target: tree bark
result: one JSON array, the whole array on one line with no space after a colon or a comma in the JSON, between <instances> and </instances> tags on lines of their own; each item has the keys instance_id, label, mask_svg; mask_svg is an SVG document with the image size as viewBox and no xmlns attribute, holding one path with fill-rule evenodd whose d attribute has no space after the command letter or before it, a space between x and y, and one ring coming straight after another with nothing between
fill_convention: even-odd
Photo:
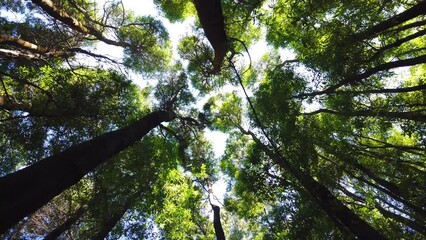
<instances>
[{"instance_id":1,"label":"tree bark","mask_svg":"<svg viewBox=\"0 0 426 240\"><path fill-rule=\"evenodd\" d=\"M417 57L385 63L367 70L363 73L348 77L344 79L338 83L323 90L309 93L303 93L295 96L296 98L307 97L312 97L320 95L328 94L332 94L339 88L345 85L350 85L361 82L364 79L369 77L382 71L386 71L395 68L404 67L418 65L426 62L426 55L422 55Z\"/></svg>"},{"instance_id":2,"label":"tree bark","mask_svg":"<svg viewBox=\"0 0 426 240\"><path fill-rule=\"evenodd\" d=\"M426 84L422 84L420 85L409 87L397 88L389 89L391 88L385 89L374 89L355 91L349 91L351 90L345 91L336 91L331 94L376 94L395 93L404 93L418 91L426 90Z\"/></svg>"},{"instance_id":3,"label":"tree bark","mask_svg":"<svg viewBox=\"0 0 426 240\"><path fill-rule=\"evenodd\" d=\"M193 2L197 11L198 17L202 26L206 36L213 48L215 54L213 62L213 73L219 73L221 65L228 50L228 43L224 23L224 19L220 0L194 0Z\"/></svg>"},{"instance_id":4,"label":"tree bark","mask_svg":"<svg viewBox=\"0 0 426 240\"><path fill-rule=\"evenodd\" d=\"M95 235L90 238L93 240L104 240L121 219L129 208L125 207L116 212L109 218L103 223L101 228Z\"/></svg>"},{"instance_id":5,"label":"tree bark","mask_svg":"<svg viewBox=\"0 0 426 240\"><path fill-rule=\"evenodd\" d=\"M426 34L426 29L423 29L423 30L416 32L403 38L399 39L394 42L384 46L378 49L369 60L370 61L374 60L375 58L383 53L388 50L393 48L398 47L407 42L422 36Z\"/></svg>"},{"instance_id":6,"label":"tree bark","mask_svg":"<svg viewBox=\"0 0 426 240\"><path fill-rule=\"evenodd\" d=\"M372 227L347 207L339 200L323 185L317 181L310 175L305 173L300 169L291 165L280 153L276 153L263 144L252 132L246 132L243 133L251 135L253 139L260 147L268 157L282 168L290 173L303 187L310 195L314 201L318 203L319 205L336 224L345 231L348 230L360 239L385 239L383 235Z\"/></svg>"},{"instance_id":7,"label":"tree bark","mask_svg":"<svg viewBox=\"0 0 426 240\"><path fill-rule=\"evenodd\" d=\"M394 213L384 208L377 202L375 202L375 207L384 217L392 219L405 225L420 233L426 234L426 227L422 225L422 224L402 216L402 215ZM351 198L355 201L361 202L361 203L365 204L366 200L362 197L355 194L349 191L344 187L340 186L338 189L344 193L347 196Z\"/></svg>"},{"instance_id":8,"label":"tree bark","mask_svg":"<svg viewBox=\"0 0 426 240\"><path fill-rule=\"evenodd\" d=\"M163 111L156 111L149 114L132 124L124 128L101 135L91 140L81 143L53 156L44 159L26 168L0 178L0 192L4 193L0 198L0 234L17 223L26 216L30 214L48 202L54 197L71 186L77 183L81 178L101 164L105 162L110 158L131 145L143 137L151 130L163 122L172 120L176 117L174 113Z\"/></svg>"},{"instance_id":9,"label":"tree bark","mask_svg":"<svg viewBox=\"0 0 426 240\"><path fill-rule=\"evenodd\" d=\"M425 217L425 212L422 208L411 202L408 194L404 191L397 185L385 179L378 176L370 169L360 164L355 158L349 157L355 153L349 154L351 153L344 154L337 152L333 147L325 146L327 144L321 144L316 146L318 146L327 152L333 155L362 172L362 177L358 177L348 169L352 169L350 168L341 167L344 172L364 183L381 191L403 204L407 207L411 209L415 212ZM324 156L320 156L323 158L339 166L339 164ZM375 181L373 182L365 177L366 176Z\"/></svg>"},{"instance_id":10,"label":"tree bark","mask_svg":"<svg viewBox=\"0 0 426 240\"><path fill-rule=\"evenodd\" d=\"M140 188L133 194L127 196L126 200L122 203L118 204L119 205L108 206L108 210L109 209L113 211L111 215L106 219L102 220L100 229L92 236L91 235L90 239L95 240L104 240L121 219L128 210L134 205L136 200L147 190L148 186L144 185Z\"/></svg>"},{"instance_id":11,"label":"tree bark","mask_svg":"<svg viewBox=\"0 0 426 240\"><path fill-rule=\"evenodd\" d=\"M423 225L417 222L410 219L406 218L401 215L397 214L387 210L380 206L380 204L376 203L375 207L377 208L382 215L388 218L390 218L407 226L420 233L425 234L426 234L426 226Z\"/></svg>"},{"instance_id":12,"label":"tree bark","mask_svg":"<svg viewBox=\"0 0 426 240\"><path fill-rule=\"evenodd\" d=\"M357 40L362 40L364 39L373 37L382 32L388 29L396 26L402 23L419 16L422 15L426 14L426 1L422 1L418 3L418 4L411 8L386 20L373 26L362 32L357 33L349 37L356 39Z\"/></svg>"},{"instance_id":13,"label":"tree bark","mask_svg":"<svg viewBox=\"0 0 426 240\"><path fill-rule=\"evenodd\" d=\"M358 111L352 111L342 112L329 109L319 109L319 110L312 112L307 113L303 113L303 115L313 115L321 113L325 113L343 116L350 117L362 116L363 117L375 117L392 118L403 119L421 122L426 122L426 115L422 114L421 113L420 111L402 112L397 112L375 111L366 110Z\"/></svg>"},{"instance_id":14,"label":"tree bark","mask_svg":"<svg viewBox=\"0 0 426 240\"><path fill-rule=\"evenodd\" d=\"M213 219L215 232L216 236L216 240L225 240L225 235L222 226L220 218L220 207L215 205L212 205L212 208L214 213L214 217Z\"/></svg>"},{"instance_id":15,"label":"tree bark","mask_svg":"<svg viewBox=\"0 0 426 240\"><path fill-rule=\"evenodd\" d=\"M49 49L24 40L19 38L18 38L3 34L0 34L0 44L7 43L5 44L10 44L14 46L28 50L29 50L36 53L43 54L49 52Z\"/></svg>"},{"instance_id":16,"label":"tree bark","mask_svg":"<svg viewBox=\"0 0 426 240\"><path fill-rule=\"evenodd\" d=\"M57 227L47 235L44 238L44 240L54 240L56 239L67 230L74 224L75 224L80 217L87 211L87 207L80 207L75 213L64 222L60 225Z\"/></svg>"}]
</instances>

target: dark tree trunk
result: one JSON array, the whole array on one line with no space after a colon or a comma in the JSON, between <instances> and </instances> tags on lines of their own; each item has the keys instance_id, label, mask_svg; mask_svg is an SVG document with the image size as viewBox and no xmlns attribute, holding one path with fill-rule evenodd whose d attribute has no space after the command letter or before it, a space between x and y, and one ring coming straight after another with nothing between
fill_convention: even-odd
<instances>
[{"instance_id":1,"label":"dark tree trunk","mask_svg":"<svg viewBox=\"0 0 426 240\"><path fill-rule=\"evenodd\" d=\"M382 22L371 27L363 32L357 33L351 36L351 37L356 39L357 40L361 40L374 37L379 33L389 29L407 21L416 17L426 14L426 1L422 1L413 7Z\"/></svg>"},{"instance_id":2,"label":"dark tree trunk","mask_svg":"<svg viewBox=\"0 0 426 240\"><path fill-rule=\"evenodd\" d=\"M402 215L394 213L390 211L383 208L380 204L376 202L375 204L375 208L379 209L378 210L384 217L392 219L401 223L417 231L417 232L425 234L426 232L426 226L423 226L422 224L404 217ZM338 189L341 191L347 196L358 202L365 204L366 202L364 198L353 193L349 191L344 187L340 186Z\"/></svg>"},{"instance_id":3,"label":"dark tree trunk","mask_svg":"<svg viewBox=\"0 0 426 240\"><path fill-rule=\"evenodd\" d=\"M417 57L406 59L385 63L367 70L363 73L351 76L344 79L338 83L323 90L309 93L303 93L295 96L296 98L311 97L327 94L331 94L335 93L337 89L345 85L349 85L358 84L363 80L369 77L382 71L386 71L392 69L402 67L412 66L424 63L426 62L426 55L422 55Z\"/></svg>"},{"instance_id":4,"label":"dark tree trunk","mask_svg":"<svg viewBox=\"0 0 426 240\"><path fill-rule=\"evenodd\" d=\"M340 166L339 164L324 156L320 156L324 159L342 168L342 170L350 176L364 183L381 191L396 200L403 204L414 212L423 216L425 216L425 212L422 208L417 206L411 202L409 195L394 183L382 178L377 175L371 170L359 163L357 160L350 157L349 158L350 154L342 155L333 150L329 147L319 146L328 152L338 157L343 161L361 171L362 173L361 177L356 176L353 172L349 171L350 168L345 168ZM371 178L367 180L366 176ZM370 180L370 179L374 180L374 182Z\"/></svg>"},{"instance_id":5,"label":"dark tree trunk","mask_svg":"<svg viewBox=\"0 0 426 240\"><path fill-rule=\"evenodd\" d=\"M45 236L44 240L54 240L56 239L66 231L74 224L75 224L80 217L87 211L87 207L81 207L70 217L64 222L52 231L47 235Z\"/></svg>"},{"instance_id":6,"label":"dark tree trunk","mask_svg":"<svg viewBox=\"0 0 426 240\"><path fill-rule=\"evenodd\" d=\"M383 235L373 228L340 201L323 185L317 181L310 175L305 173L300 169L290 165L290 164L281 154L273 152L251 133L251 135L267 156L282 168L290 173L303 187L310 195L314 201L318 203L319 205L336 224L345 231L348 230L360 239L385 239Z\"/></svg>"},{"instance_id":7,"label":"dark tree trunk","mask_svg":"<svg viewBox=\"0 0 426 240\"><path fill-rule=\"evenodd\" d=\"M426 86L425 84L421 84L416 86L400 88L386 89L374 89L355 91L349 91L351 90L345 91L337 91L332 94L367 94L394 93L404 93L416 91L426 90Z\"/></svg>"},{"instance_id":8,"label":"dark tree trunk","mask_svg":"<svg viewBox=\"0 0 426 240\"><path fill-rule=\"evenodd\" d=\"M105 219L101 222L101 226L98 230L90 239L95 240L104 240L121 219L128 210L134 205L136 200L147 190L148 186L144 185L139 190L132 194L127 196L125 201L115 205L108 206L106 207L113 212ZM102 199L105 200L107 199Z\"/></svg>"},{"instance_id":9,"label":"dark tree trunk","mask_svg":"<svg viewBox=\"0 0 426 240\"><path fill-rule=\"evenodd\" d=\"M141 119L130 125L121 129L104 134L93 139L79 144L53 156L44 159L28 167L6 176L0 178L0 192L4 193L0 196L0 234L17 223L26 216L37 210L63 191L75 184L84 176L106 161L110 158L142 138L151 130L163 122L170 121L175 118L175 114L165 111L156 111L147 115Z\"/></svg>"},{"instance_id":10,"label":"dark tree trunk","mask_svg":"<svg viewBox=\"0 0 426 240\"><path fill-rule=\"evenodd\" d=\"M399 39L392 43L378 49L374 54L369 60L370 61L374 60L375 58L383 53L388 50L393 48L401 46L402 44L412 40L416 38L420 37L426 34L426 29L423 29L423 30L416 32L403 38Z\"/></svg>"},{"instance_id":11,"label":"dark tree trunk","mask_svg":"<svg viewBox=\"0 0 426 240\"><path fill-rule=\"evenodd\" d=\"M360 111L353 111L341 112L329 109L320 109L318 110L313 112L307 113L303 113L306 115L312 115L321 113L325 113L343 116L350 117L362 116L363 117L375 117L392 118L403 119L421 122L426 122L426 115L422 114L420 111L402 112L397 112L375 111L366 110Z\"/></svg>"},{"instance_id":12,"label":"dark tree trunk","mask_svg":"<svg viewBox=\"0 0 426 240\"><path fill-rule=\"evenodd\" d=\"M92 237L90 238L93 240L104 240L121 219L128 209L129 208L122 208L116 212L105 221L102 225L100 230Z\"/></svg>"},{"instance_id":13,"label":"dark tree trunk","mask_svg":"<svg viewBox=\"0 0 426 240\"><path fill-rule=\"evenodd\" d=\"M212 207L214 214L214 220L213 220L216 237L216 240L225 240L225 235L222 226L220 218L220 207L216 206L217 205L212 205Z\"/></svg>"},{"instance_id":14,"label":"dark tree trunk","mask_svg":"<svg viewBox=\"0 0 426 240\"><path fill-rule=\"evenodd\" d=\"M204 31L207 38L211 44L214 50L215 54L213 62L213 73L217 73L220 71L220 67L228 50L228 43L225 29L224 24L224 19L221 4L221 0L193 0L199 19Z\"/></svg>"},{"instance_id":15,"label":"dark tree trunk","mask_svg":"<svg viewBox=\"0 0 426 240\"><path fill-rule=\"evenodd\" d=\"M402 215L394 213L385 209L378 204L377 203L375 207L376 207L382 215L388 218L390 218L403 224L422 234L426 234L426 226L422 224L404 217Z\"/></svg>"}]
</instances>

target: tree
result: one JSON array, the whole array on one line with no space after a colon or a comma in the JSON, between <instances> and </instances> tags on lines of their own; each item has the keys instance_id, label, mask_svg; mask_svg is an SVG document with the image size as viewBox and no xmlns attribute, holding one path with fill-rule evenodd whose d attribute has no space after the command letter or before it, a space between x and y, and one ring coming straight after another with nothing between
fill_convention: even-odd
<instances>
[{"instance_id":1,"label":"tree","mask_svg":"<svg viewBox=\"0 0 426 240\"><path fill-rule=\"evenodd\" d=\"M0 197L0 222L1 238L140 239L226 239L423 239L426 233L425 122L426 115L425 84L426 74L425 1L306 1L280 0L271 2L258 0L228 1L153 0L161 16L138 16L118 0L104 2L81 0L29 0L0 2L2 30L0 34L0 190L8 194ZM166 21L181 22L193 17L192 32L182 36L177 46L178 59L173 59ZM225 154L216 157L208 137L211 131L221 131L227 135ZM215 181L227 183L225 196L216 196ZM135 77L152 80L137 86L128 79ZM252 58L254 51L265 53L261 58ZM106 51L99 50L100 44L108 46ZM258 48L264 43L269 44L267 49Z\"/></svg>"},{"instance_id":2,"label":"tree","mask_svg":"<svg viewBox=\"0 0 426 240\"><path fill-rule=\"evenodd\" d=\"M113 156L131 145L144 136L151 130L164 122L170 121L174 118L173 113L162 111L156 111L151 113L132 124L124 128L104 134L95 138L72 147L62 152L42 160L39 162L19 171L1 178L0 183L0 187L10 194L1 198L2 206L1 212L4 217L1 226L3 231L14 225L21 219L45 204L54 197L69 187L77 183L82 177ZM27 196L33 196L31 199ZM27 181L32 178L31 182Z\"/></svg>"}]
</instances>

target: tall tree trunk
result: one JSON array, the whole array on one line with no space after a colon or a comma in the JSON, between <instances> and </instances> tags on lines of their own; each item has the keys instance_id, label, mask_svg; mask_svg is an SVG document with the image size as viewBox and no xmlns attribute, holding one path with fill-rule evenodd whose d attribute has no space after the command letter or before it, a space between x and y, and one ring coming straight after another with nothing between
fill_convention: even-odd
<instances>
[{"instance_id":1,"label":"tall tree trunk","mask_svg":"<svg viewBox=\"0 0 426 240\"><path fill-rule=\"evenodd\" d=\"M378 111L370 110L347 111L343 112L341 111L337 111L329 109L320 109L318 110L313 112L305 113L302 114L306 115L314 115L320 113L325 113L343 116L350 117L355 117L359 116L366 117L375 117L392 118L403 119L421 122L426 122L426 115L422 114L422 112L421 111L399 112ZM426 112L426 109L423 111Z\"/></svg>"},{"instance_id":2,"label":"tall tree trunk","mask_svg":"<svg viewBox=\"0 0 426 240\"><path fill-rule=\"evenodd\" d=\"M244 131L245 134L251 135L253 139L260 147L268 157L282 168L290 173L303 187L310 195L314 201L318 203L319 205L336 224L345 231L348 230L360 239L385 239L380 232L377 231L334 196L326 187L316 180L310 175L305 173L300 169L291 165L280 153L272 151L257 138L252 132Z\"/></svg>"},{"instance_id":3,"label":"tall tree trunk","mask_svg":"<svg viewBox=\"0 0 426 240\"><path fill-rule=\"evenodd\" d=\"M373 26L362 32L357 33L351 36L350 37L355 39L359 41L364 39L369 38L375 37L378 33L382 32L398 25L416 17L426 14L426 1L421 1L416 5L409 9L388 19Z\"/></svg>"},{"instance_id":4,"label":"tall tree trunk","mask_svg":"<svg viewBox=\"0 0 426 240\"><path fill-rule=\"evenodd\" d=\"M6 176L0 178L0 190L3 194L0 198L0 234L17 223L26 216L32 213L44 205L57 195L71 186L77 183L81 178L101 164L142 138L151 130L163 122L172 120L176 117L174 113L163 111L156 111L147 115L141 119L130 125L121 129L104 134L93 139L79 144L53 156L44 159L28 167Z\"/></svg>"},{"instance_id":5,"label":"tall tree trunk","mask_svg":"<svg viewBox=\"0 0 426 240\"><path fill-rule=\"evenodd\" d=\"M426 29L423 29L423 30L416 32L403 38L399 39L392 43L384 46L380 48L374 53L372 57L370 57L369 62L373 61L373 60L386 51L393 48L398 47L405 43L414 39L422 36L426 34Z\"/></svg>"},{"instance_id":6,"label":"tall tree trunk","mask_svg":"<svg viewBox=\"0 0 426 240\"><path fill-rule=\"evenodd\" d=\"M397 195L404 199L409 200L409 198L405 192L399 186L394 183L387 180L379 176L373 171L369 168L361 164L356 158L351 156L356 156L356 154L352 151L345 153L335 147L331 146L324 141L320 139L314 144L319 147L325 151L335 156L342 161L354 167L363 173L363 175L367 176L373 180L380 185Z\"/></svg>"},{"instance_id":7,"label":"tall tree trunk","mask_svg":"<svg viewBox=\"0 0 426 240\"><path fill-rule=\"evenodd\" d=\"M212 205L213 213L214 211L214 216L213 220L216 237L216 240L225 240L225 235L222 226L220 218L220 207L215 205Z\"/></svg>"},{"instance_id":8,"label":"tall tree trunk","mask_svg":"<svg viewBox=\"0 0 426 240\"><path fill-rule=\"evenodd\" d=\"M74 224L75 224L80 217L87 211L87 207L80 207L75 213L64 222L60 225L57 227L47 235L44 238L44 240L54 240L56 239L67 230Z\"/></svg>"},{"instance_id":9,"label":"tall tree trunk","mask_svg":"<svg viewBox=\"0 0 426 240\"><path fill-rule=\"evenodd\" d=\"M101 228L95 235L90 238L93 240L104 240L108 235L111 231L117 224L126 212L129 209L126 207L122 207L124 208L120 209L114 213L104 222L102 224Z\"/></svg>"},{"instance_id":10,"label":"tall tree trunk","mask_svg":"<svg viewBox=\"0 0 426 240\"><path fill-rule=\"evenodd\" d=\"M118 205L108 206L106 207L110 210L112 210L112 214L110 214L107 218L102 220L100 229L92 236L91 235L90 239L95 240L101 240L105 239L108 235L121 219L127 211L134 205L136 200L142 196L140 195L147 191L149 186L144 185L132 194L126 195L126 199Z\"/></svg>"},{"instance_id":11,"label":"tall tree trunk","mask_svg":"<svg viewBox=\"0 0 426 240\"><path fill-rule=\"evenodd\" d=\"M423 226L422 224L402 216L402 215L394 213L390 211L385 209L377 202L375 202L375 207L384 217L392 219L405 225L420 233L426 234L426 226ZM365 204L366 200L362 197L355 194L349 191L344 187L340 186L338 189L341 191L347 196L351 198L355 201Z\"/></svg>"},{"instance_id":12,"label":"tall tree trunk","mask_svg":"<svg viewBox=\"0 0 426 240\"><path fill-rule=\"evenodd\" d=\"M390 218L407 226L418 232L426 235L426 226L421 224L422 223L417 222L402 216L403 215L397 214L387 210L380 206L377 202L375 206L382 215L388 218Z\"/></svg>"},{"instance_id":13,"label":"tall tree trunk","mask_svg":"<svg viewBox=\"0 0 426 240\"><path fill-rule=\"evenodd\" d=\"M394 88L390 89L391 88L383 89L371 89L355 91L348 90L340 91L336 91L331 94L374 94L397 93L405 93L409 92L426 90L426 84L420 84L420 85L409 87L398 88Z\"/></svg>"},{"instance_id":14,"label":"tall tree trunk","mask_svg":"<svg viewBox=\"0 0 426 240\"><path fill-rule=\"evenodd\" d=\"M352 85L361 83L365 79L369 77L382 71L385 71L401 67L414 66L420 64L426 63L426 55L422 55L417 57L384 63L367 70L362 73L350 76L344 79L338 83L334 85L330 86L325 89L320 91L316 91L309 93L304 93L296 95L295 98L312 97L320 95L328 94L329 95L335 93L337 89L345 85Z\"/></svg>"},{"instance_id":15,"label":"tall tree trunk","mask_svg":"<svg viewBox=\"0 0 426 240\"><path fill-rule=\"evenodd\" d=\"M218 73L225 56L228 49L228 43L224 25L224 19L220 0L194 0L193 2L197 11L198 17L202 26L206 36L213 48L215 54L213 62L213 73Z\"/></svg>"},{"instance_id":16,"label":"tall tree trunk","mask_svg":"<svg viewBox=\"0 0 426 240\"><path fill-rule=\"evenodd\" d=\"M392 183L378 177L374 179L371 174L367 174L367 172L362 172L367 176L374 180L374 182L367 178L363 175L357 176L352 172L347 169L341 167L339 164L324 156L320 157L338 166L347 174L351 177L372 187L386 194L390 197L402 204L407 208L411 209L411 214L406 213L414 218L417 218L416 215L412 215L415 213L423 217L425 216L425 212L422 208L417 206L408 200L406 196L403 193L402 195L400 190L398 191L399 188L395 189L391 186L396 186Z\"/></svg>"}]
</instances>

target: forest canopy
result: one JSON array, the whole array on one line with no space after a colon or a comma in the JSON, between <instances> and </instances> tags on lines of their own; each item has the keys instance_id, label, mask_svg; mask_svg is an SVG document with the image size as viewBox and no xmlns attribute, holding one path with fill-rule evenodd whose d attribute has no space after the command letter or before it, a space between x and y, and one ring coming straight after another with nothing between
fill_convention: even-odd
<instances>
[{"instance_id":1,"label":"forest canopy","mask_svg":"<svg viewBox=\"0 0 426 240\"><path fill-rule=\"evenodd\" d=\"M0 239L349 239L425 239L426 233L426 0L389 1L385 0L306 0L247 0L241 1L219 0L152 0L157 11L143 16L120 0L4 0L0 5ZM211 133L220 133L226 136L226 147L222 154L217 155ZM191 28L177 39L169 33L179 23L190 24ZM147 1L136 4L142 8Z\"/></svg>"}]
</instances>

